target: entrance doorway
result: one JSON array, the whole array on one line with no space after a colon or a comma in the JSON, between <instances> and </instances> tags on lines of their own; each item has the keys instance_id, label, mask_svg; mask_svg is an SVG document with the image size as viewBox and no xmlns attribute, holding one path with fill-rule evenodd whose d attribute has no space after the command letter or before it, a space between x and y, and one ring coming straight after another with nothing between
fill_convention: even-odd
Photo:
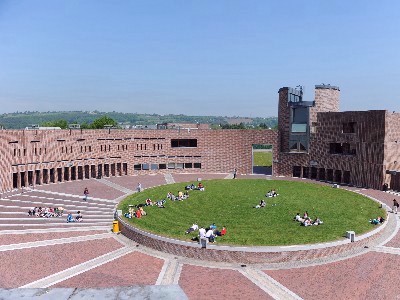
<instances>
[{"instance_id":1,"label":"entrance doorway","mask_svg":"<svg viewBox=\"0 0 400 300\"><path fill-rule=\"evenodd\" d=\"M253 144L252 147L252 166L253 174L257 174L272 175L273 148L272 145L266 144Z\"/></svg>"}]
</instances>

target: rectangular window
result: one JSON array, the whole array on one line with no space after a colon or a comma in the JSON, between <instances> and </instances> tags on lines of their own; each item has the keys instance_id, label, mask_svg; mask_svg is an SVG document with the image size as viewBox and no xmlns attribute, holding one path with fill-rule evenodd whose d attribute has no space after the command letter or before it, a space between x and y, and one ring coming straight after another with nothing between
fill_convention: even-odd
<instances>
[{"instance_id":1,"label":"rectangular window","mask_svg":"<svg viewBox=\"0 0 400 300\"><path fill-rule=\"evenodd\" d=\"M198 168L201 169L201 163L194 163L194 168Z\"/></svg>"},{"instance_id":2,"label":"rectangular window","mask_svg":"<svg viewBox=\"0 0 400 300\"><path fill-rule=\"evenodd\" d=\"M336 154L351 155L355 155L356 153L355 145L354 144L344 143L331 143L329 144L330 150L330 154Z\"/></svg>"},{"instance_id":3,"label":"rectangular window","mask_svg":"<svg viewBox=\"0 0 400 300\"><path fill-rule=\"evenodd\" d=\"M159 164L159 169L166 169L167 168L166 164Z\"/></svg>"},{"instance_id":4,"label":"rectangular window","mask_svg":"<svg viewBox=\"0 0 400 300\"><path fill-rule=\"evenodd\" d=\"M175 163L168 163L167 166L168 169L175 169Z\"/></svg>"},{"instance_id":5,"label":"rectangular window","mask_svg":"<svg viewBox=\"0 0 400 300\"><path fill-rule=\"evenodd\" d=\"M172 148L181 147L197 147L197 139L171 139L171 146Z\"/></svg>"},{"instance_id":6,"label":"rectangular window","mask_svg":"<svg viewBox=\"0 0 400 300\"><path fill-rule=\"evenodd\" d=\"M142 164L142 170L149 170L150 168L149 164Z\"/></svg>"},{"instance_id":7,"label":"rectangular window","mask_svg":"<svg viewBox=\"0 0 400 300\"><path fill-rule=\"evenodd\" d=\"M139 171L141 170L141 166L143 165L139 164L135 164L134 166L134 170Z\"/></svg>"},{"instance_id":8,"label":"rectangular window","mask_svg":"<svg viewBox=\"0 0 400 300\"><path fill-rule=\"evenodd\" d=\"M355 133L356 127L356 122L346 122L348 123L343 123L342 133Z\"/></svg>"},{"instance_id":9,"label":"rectangular window","mask_svg":"<svg viewBox=\"0 0 400 300\"><path fill-rule=\"evenodd\" d=\"M185 163L184 166L185 169L192 168L193 166L193 164L191 163Z\"/></svg>"}]
</instances>

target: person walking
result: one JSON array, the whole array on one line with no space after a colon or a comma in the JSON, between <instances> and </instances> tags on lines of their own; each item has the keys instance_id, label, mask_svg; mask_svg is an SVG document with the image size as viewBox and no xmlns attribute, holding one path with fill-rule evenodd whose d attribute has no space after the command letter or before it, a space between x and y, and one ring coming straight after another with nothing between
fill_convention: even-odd
<instances>
[{"instance_id":1,"label":"person walking","mask_svg":"<svg viewBox=\"0 0 400 300\"><path fill-rule=\"evenodd\" d=\"M398 210L399 204L396 199L393 199L393 204L392 213L393 211L396 215Z\"/></svg>"},{"instance_id":2,"label":"person walking","mask_svg":"<svg viewBox=\"0 0 400 300\"><path fill-rule=\"evenodd\" d=\"M142 187L141 183L138 183L137 188L137 192L141 192L142 191Z\"/></svg>"},{"instance_id":3,"label":"person walking","mask_svg":"<svg viewBox=\"0 0 400 300\"><path fill-rule=\"evenodd\" d=\"M235 168L233 172L233 179L236 179L237 175L237 169Z\"/></svg>"},{"instance_id":4,"label":"person walking","mask_svg":"<svg viewBox=\"0 0 400 300\"><path fill-rule=\"evenodd\" d=\"M85 187L84 192L84 201L87 201L89 193L88 189L89 188Z\"/></svg>"}]
</instances>

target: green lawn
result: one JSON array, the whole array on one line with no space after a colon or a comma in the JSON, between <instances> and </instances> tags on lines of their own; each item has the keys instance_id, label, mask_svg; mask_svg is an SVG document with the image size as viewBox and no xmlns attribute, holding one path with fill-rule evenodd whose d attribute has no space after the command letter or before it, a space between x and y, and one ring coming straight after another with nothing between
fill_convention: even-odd
<instances>
[{"instance_id":1,"label":"green lawn","mask_svg":"<svg viewBox=\"0 0 400 300\"><path fill-rule=\"evenodd\" d=\"M272 166L272 151L268 151L258 152L256 150L253 154L254 158L254 166Z\"/></svg>"},{"instance_id":2,"label":"green lawn","mask_svg":"<svg viewBox=\"0 0 400 300\"><path fill-rule=\"evenodd\" d=\"M341 239L349 229L359 234L372 230L375 226L368 223L369 219L379 216L387 217L385 211L375 202L363 196L341 189L335 189L323 185L288 181L276 181L260 179L238 179L236 180L220 180L202 181L206 188L204 192L196 190L190 192L190 199L183 201L167 201L166 208L162 209L155 207L144 207L148 215L139 219L126 219L137 227L161 235L186 240L195 235L185 235L185 230L194 222L206 227L213 223L217 225L219 229L223 226L227 226L228 234L217 239L218 244L241 245L288 245L316 243ZM128 205L143 203L149 197L153 200L165 199L168 190L177 195L179 190L184 191L185 182L157 187L129 196L118 205L124 213L128 211ZM302 213L307 210L311 218L318 217L324 221L324 225L304 227L292 220L297 212ZM274 188L281 195L273 198L265 198L265 192ZM258 209L253 208L261 199L266 199L268 205L264 208Z\"/></svg>"}]
</instances>

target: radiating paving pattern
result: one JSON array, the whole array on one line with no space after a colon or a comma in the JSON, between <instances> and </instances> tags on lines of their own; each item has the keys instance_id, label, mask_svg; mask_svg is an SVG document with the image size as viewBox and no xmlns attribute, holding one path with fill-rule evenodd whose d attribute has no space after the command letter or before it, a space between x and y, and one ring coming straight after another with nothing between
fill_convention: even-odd
<instances>
[{"instance_id":1,"label":"radiating paving pattern","mask_svg":"<svg viewBox=\"0 0 400 300\"><path fill-rule=\"evenodd\" d=\"M113 297L119 299L134 297L138 299L337 299L400 299L400 225L398 216L390 213L389 221L379 237L365 246L338 255L334 247L324 251L330 254L322 256L320 251L310 251L306 258L271 264L250 264L246 265L198 260L156 251L137 244L123 236L112 233L111 228L115 206L124 196L135 192L139 182L144 189L165 184L212 179L222 179L231 180L232 174L160 174L141 176L127 176L69 182L39 186L31 191L15 191L2 195L0 202L0 264L3 271L0 277L0 287L14 290L0 290L0 299L18 295L35 299L34 295L46 295L50 297L56 292L58 299L72 299ZM42 218L27 215L27 211L34 207L64 207L64 217ZM376 199L389 206L394 198L400 200L399 195L366 189L343 187ZM75 215L78 210L82 212L84 221L80 223L66 223L66 214L70 212ZM239 175L239 178L289 179L261 176ZM83 191L86 186L89 190L89 200L84 202ZM39 288L49 288L49 290L34 290ZM289 178L306 182L309 180Z\"/></svg>"}]
</instances>

